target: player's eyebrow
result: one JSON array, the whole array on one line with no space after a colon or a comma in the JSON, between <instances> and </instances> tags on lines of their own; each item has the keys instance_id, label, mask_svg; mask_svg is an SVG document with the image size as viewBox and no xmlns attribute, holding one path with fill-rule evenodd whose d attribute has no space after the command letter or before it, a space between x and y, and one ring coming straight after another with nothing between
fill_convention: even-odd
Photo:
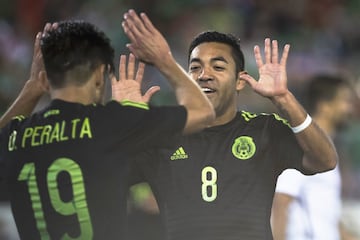
<instances>
[{"instance_id":1,"label":"player's eyebrow","mask_svg":"<svg viewBox=\"0 0 360 240\"><path fill-rule=\"evenodd\" d=\"M192 58L191 60L190 58L190 63L197 62L197 63L201 63L201 60L198 58Z\"/></svg>"},{"instance_id":2,"label":"player's eyebrow","mask_svg":"<svg viewBox=\"0 0 360 240\"><path fill-rule=\"evenodd\" d=\"M216 57L215 57L211 59L211 62L220 61L224 61L222 62L228 63L228 62L224 57L220 56Z\"/></svg>"},{"instance_id":3,"label":"player's eyebrow","mask_svg":"<svg viewBox=\"0 0 360 240\"><path fill-rule=\"evenodd\" d=\"M221 56L218 56L216 57L211 58L210 62L211 60L211 62L220 61L227 63L229 62L225 59L225 58ZM201 58L192 58L191 60L190 58L190 63L196 62L200 63L203 62L199 59Z\"/></svg>"}]
</instances>

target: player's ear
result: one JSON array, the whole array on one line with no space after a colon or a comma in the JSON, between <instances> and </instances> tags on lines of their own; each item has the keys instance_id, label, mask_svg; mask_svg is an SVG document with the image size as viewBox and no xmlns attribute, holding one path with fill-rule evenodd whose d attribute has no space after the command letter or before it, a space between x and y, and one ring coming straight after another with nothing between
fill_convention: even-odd
<instances>
[{"instance_id":1,"label":"player's ear","mask_svg":"<svg viewBox=\"0 0 360 240\"><path fill-rule=\"evenodd\" d=\"M237 76L236 85L236 90L238 91L242 90L245 86L246 85L246 81L242 79L242 76L246 74L249 74L245 71L240 71Z\"/></svg>"},{"instance_id":2,"label":"player's ear","mask_svg":"<svg viewBox=\"0 0 360 240\"><path fill-rule=\"evenodd\" d=\"M104 64L102 64L96 69L92 78L91 88L92 87L94 91L94 98L96 103L100 103L104 101L104 96L105 82L106 74L104 74L107 69L106 68Z\"/></svg>"},{"instance_id":3,"label":"player's ear","mask_svg":"<svg viewBox=\"0 0 360 240\"><path fill-rule=\"evenodd\" d=\"M97 77L95 79L95 84L96 88L98 88L102 89L105 83L105 71L107 71L107 69L105 65L106 64L101 64L96 71L97 71L96 75Z\"/></svg>"}]
</instances>

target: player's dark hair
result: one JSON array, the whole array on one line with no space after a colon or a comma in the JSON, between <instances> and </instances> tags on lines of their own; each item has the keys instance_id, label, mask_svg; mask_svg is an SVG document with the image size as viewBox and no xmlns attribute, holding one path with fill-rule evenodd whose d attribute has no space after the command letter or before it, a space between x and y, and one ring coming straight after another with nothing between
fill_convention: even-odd
<instances>
[{"instance_id":1,"label":"player's dark hair","mask_svg":"<svg viewBox=\"0 0 360 240\"><path fill-rule=\"evenodd\" d=\"M317 104L322 101L330 101L335 98L337 93L340 88L345 87L351 89L351 85L350 82L340 76L332 75L320 74L312 77L307 84L304 89L304 105L308 112L311 114L315 112Z\"/></svg>"},{"instance_id":2,"label":"player's dark hair","mask_svg":"<svg viewBox=\"0 0 360 240\"><path fill-rule=\"evenodd\" d=\"M229 33L228 34L222 33L215 31L206 31L199 34L194 38L190 44L188 54L188 61L190 61L190 56L192 52L196 47L202 43L208 42L212 42L223 43L228 45L231 47L232 51L231 53L233 58L236 65L236 73L237 73L244 70L245 66L244 54L243 53L240 46L240 39Z\"/></svg>"},{"instance_id":3,"label":"player's dark hair","mask_svg":"<svg viewBox=\"0 0 360 240\"><path fill-rule=\"evenodd\" d=\"M90 23L78 20L60 21L58 27L47 32L41 39L41 48L48 79L52 87L56 88L60 88L67 84L65 81L67 74L71 73L73 77L69 80L72 84L81 85L85 83L93 73L97 67L103 64L109 68L108 71L113 73L114 69L114 50L110 43L109 38L101 31L97 27Z\"/></svg>"}]
</instances>

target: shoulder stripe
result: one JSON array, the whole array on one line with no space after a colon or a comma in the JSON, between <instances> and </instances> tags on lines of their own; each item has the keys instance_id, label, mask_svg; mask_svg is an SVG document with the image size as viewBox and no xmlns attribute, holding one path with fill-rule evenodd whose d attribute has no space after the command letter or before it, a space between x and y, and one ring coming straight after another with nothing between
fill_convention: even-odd
<instances>
[{"instance_id":1,"label":"shoulder stripe","mask_svg":"<svg viewBox=\"0 0 360 240\"><path fill-rule=\"evenodd\" d=\"M244 121L249 121L254 118L257 117L257 114L248 112L246 111L241 111L241 113L242 117L246 120Z\"/></svg>"},{"instance_id":2,"label":"shoulder stripe","mask_svg":"<svg viewBox=\"0 0 360 240\"><path fill-rule=\"evenodd\" d=\"M290 124L288 123L288 119L287 121L285 118L283 118L277 114L275 113L273 113L274 118L277 120L290 127Z\"/></svg>"},{"instance_id":3,"label":"shoulder stripe","mask_svg":"<svg viewBox=\"0 0 360 240\"><path fill-rule=\"evenodd\" d=\"M274 118L276 120L281 122L285 125L286 125L290 127L290 123L289 125L288 120L282 117L276 113L272 113L270 114L266 113L262 113L261 115L265 115L270 116L271 114Z\"/></svg>"},{"instance_id":4,"label":"shoulder stripe","mask_svg":"<svg viewBox=\"0 0 360 240\"><path fill-rule=\"evenodd\" d=\"M288 120L282 117L275 113L260 113L260 115L267 116L273 116L275 120L282 122L283 124L289 126L290 128L290 123L289 125ZM252 119L257 117L258 115L255 113L253 113L245 111L241 111L241 114L245 121L250 121Z\"/></svg>"}]
</instances>

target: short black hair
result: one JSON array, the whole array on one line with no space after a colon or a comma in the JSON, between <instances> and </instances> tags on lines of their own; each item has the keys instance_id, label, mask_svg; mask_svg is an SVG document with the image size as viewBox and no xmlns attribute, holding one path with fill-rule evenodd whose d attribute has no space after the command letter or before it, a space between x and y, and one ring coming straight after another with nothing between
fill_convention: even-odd
<instances>
[{"instance_id":1,"label":"short black hair","mask_svg":"<svg viewBox=\"0 0 360 240\"><path fill-rule=\"evenodd\" d=\"M190 61L190 57L193 50L199 45L206 42L215 42L222 43L226 44L230 46L232 50L232 56L236 65L236 73L237 73L244 70L245 66L244 54L243 53L240 46L240 39L229 33L225 34L226 33L221 33L217 31L206 31L201 33L196 36L195 37L190 44L188 54L188 61Z\"/></svg>"},{"instance_id":2,"label":"short black hair","mask_svg":"<svg viewBox=\"0 0 360 240\"><path fill-rule=\"evenodd\" d=\"M72 72L76 78L69 80L73 83L80 85L86 82L97 67L103 64L109 68L108 71L113 73L114 69L114 50L110 43L109 38L93 24L80 20L59 21L58 27L45 33L41 40L41 49L44 61L45 68L49 82L53 87L58 88L62 87L67 84L65 81L67 73Z\"/></svg>"},{"instance_id":3,"label":"short black hair","mask_svg":"<svg viewBox=\"0 0 360 240\"><path fill-rule=\"evenodd\" d=\"M310 78L304 88L304 105L307 111L311 114L316 111L316 106L319 102L324 101L330 101L334 99L339 89L344 87L350 89L351 89L351 84L348 80L341 76L337 75L317 74Z\"/></svg>"}]
</instances>

